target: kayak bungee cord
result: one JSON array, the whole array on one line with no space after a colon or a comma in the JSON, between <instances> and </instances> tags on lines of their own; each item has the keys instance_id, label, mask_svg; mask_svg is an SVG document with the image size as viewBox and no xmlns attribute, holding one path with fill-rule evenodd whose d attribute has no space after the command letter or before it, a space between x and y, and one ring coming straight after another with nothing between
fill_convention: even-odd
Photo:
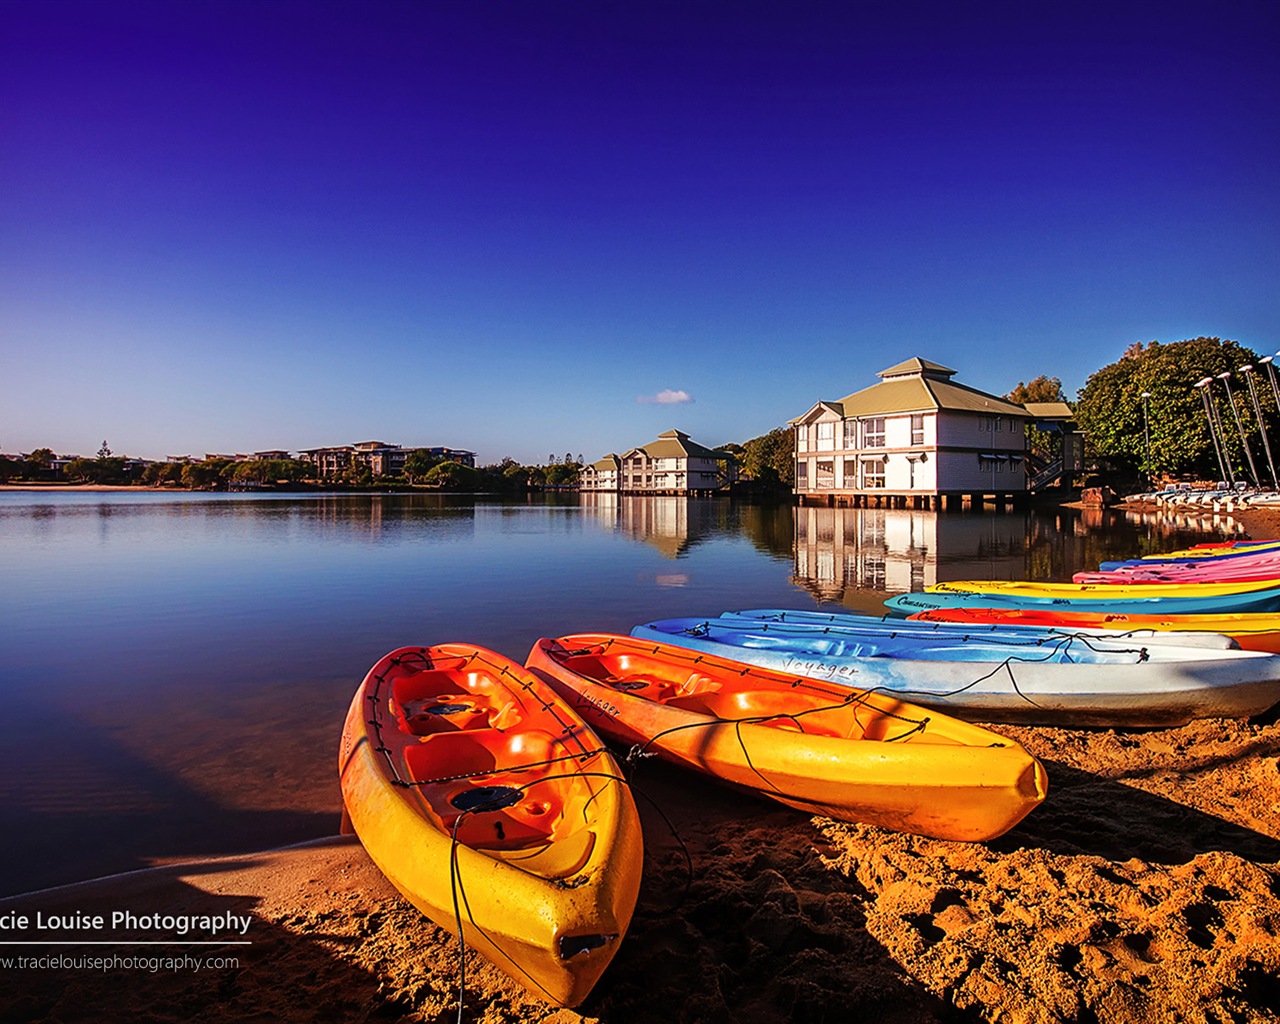
<instances>
[{"instance_id":1,"label":"kayak bungee cord","mask_svg":"<svg viewBox=\"0 0 1280 1024\"><path fill-rule=\"evenodd\" d=\"M1025 637L1000 636L994 642L1010 647L1048 647L1053 655L1059 653L1066 654L1072 644L1077 642L1095 653L1132 654L1141 662L1148 660L1150 655L1145 645L1136 649L1098 646L1097 642L1115 641L1132 638L1131 632L1112 638L1088 632L1065 632L1050 627L1047 635ZM878 639L916 639L922 630L908 627L887 632L840 624L826 625L792 620L784 630L773 630L783 636L799 639L807 635L831 635L873 642ZM713 625L727 633L769 632L770 623L779 623L780 619L706 619L697 625L685 627L680 631L693 638L706 638L719 643L710 633ZM993 643L989 631L963 633L947 638L963 642ZM927 622L923 631L947 637L946 631L936 629L940 624L934 622L932 630ZM650 622L649 627L661 632ZM1026 659L1040 662L1047 659Z\"/></svg>"}]
</instances>

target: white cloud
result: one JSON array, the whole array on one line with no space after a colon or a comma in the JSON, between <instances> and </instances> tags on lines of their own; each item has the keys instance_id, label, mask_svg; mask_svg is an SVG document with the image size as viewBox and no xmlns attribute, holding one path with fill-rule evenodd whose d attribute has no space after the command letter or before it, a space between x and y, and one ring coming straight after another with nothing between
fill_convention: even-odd
<instances>
[{"instance_id":1,"label":"white cloud","mask_svg":"<svg viewBox=\"0 0 1280 1024\"><path fill-rule=\"evenodd\" d=\"M641 396L636 399L641 404L671 405L691 403L695 400L684 390L665 389L652 396Z\"/></svg>"}]
</instances>

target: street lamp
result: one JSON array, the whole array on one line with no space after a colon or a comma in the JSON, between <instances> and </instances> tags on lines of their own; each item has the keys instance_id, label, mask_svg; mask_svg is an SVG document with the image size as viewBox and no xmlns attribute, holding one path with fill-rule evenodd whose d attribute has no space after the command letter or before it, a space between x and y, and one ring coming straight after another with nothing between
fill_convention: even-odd
<instances>
[{"instance_id":1,"label":"street lamp","mask_svg":"<svg viewBox=\"0 0 1280 1024\"><path fill-rule=\"evenodd\" d=\"M1142 402L1144 434L1144 470L1147 480L1148 487L1154 487L1151 471L1149 427L1149 409L1148 405L1151 393L1144 390L1140 396Z\"/></svg>"},{"instance_id":2,"label":"street lamp","mask_svg":"<svg viewBox=\"0 0 1280 1024\"><path fill-rule=\"evenodd\" d=\"M1229 404L1238 432L1250 471L1250 477L1254 486L1258 486L1258 476L1252 455L1234 399L1229 384L1230 371L1225 371L1216 376L1223 381Z\"/></svg>"},{"instance_id":3,"label":"street lamp","mask_svg":"<svg viewBox=\"0 0 1280 1024\"><path fill-rule=\"evenodd\" d=\"M1210 434L1221 473L1224 482L1234 482L1234 474L1228 471L1226 458L1224 454L1225 446L1225 436L1217 416L1216 406L1211 397L1213 377L1205 377L1193 387L1201 392Z\"/></svg>"},{"instance_id":4,"label":"street lamp","mask_svg":"<svg viewBox=\"0 0 1280 1024\"><path fill-rule=\"evenodd\" d=\"M1277 478L1276 470L1264 422L1260 405L1253 382L1253 364L1247 364L1239 368L1245 377L1256 419L1261 435L1267 460L1274 486L1280 489L1280 478Z\"/></svg>"}]
</instances>

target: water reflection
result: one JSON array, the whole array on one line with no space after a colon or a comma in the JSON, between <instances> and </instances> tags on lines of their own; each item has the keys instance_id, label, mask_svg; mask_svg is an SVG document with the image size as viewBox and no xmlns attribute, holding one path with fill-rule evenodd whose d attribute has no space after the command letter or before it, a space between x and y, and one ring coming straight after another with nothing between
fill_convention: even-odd
<instances>
[{"instance_id":1,"label":"water reflection","mask_svg":"<svg viewBox=\"0 0 1280 1024\"><path fill-rule=\"evenodd\" d=\"M1231 520L1156 517L1092 508L1060 508L1022 513L984 514L865 508L798 508L794 512L794 581L821 603L834 603L878 613L880 596L916 590L938 582L973 578L1000 579L1065 580L1081 568L1095 568L1101 561L1164 551L1239 531Z\"/></svg>"}]
</instances>

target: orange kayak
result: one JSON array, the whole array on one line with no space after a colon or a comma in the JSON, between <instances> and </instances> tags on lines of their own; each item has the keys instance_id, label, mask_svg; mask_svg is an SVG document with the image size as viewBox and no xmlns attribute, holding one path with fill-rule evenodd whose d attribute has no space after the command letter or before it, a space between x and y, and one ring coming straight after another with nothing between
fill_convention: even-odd
<instances>
[{"instance_id":1,"label":"orange kayak","mask_svg":"<svg viewBox=\"0 0 1280 1024\"><path fill-rule=\"evenodd\" d=\"M1055 611L1051 609L1008 609L965 607L919 612L906 617L913 620L991 625L1040 626L1066 629L1153 630L1168 632L1207 632L1223 634L1233 639L1242 649L1280 654L1280 615L1272 613L1238 613L1173 615Z\"/></svg>"},{"instance_id":2,"label":"orange kayak","mask_svg":"<svg viewBox=\"0 0 1280 1024\"><path fill-rule=\"evenodd\" d=\"M405 897L437 925L456 935L539 997L563 1006L578 1006L614 956L631 919L639 887L643 854L639 818L618 766L586 724L552 690L514 662L480 647L449 644L396 649L375 663L353 699L342 736L338 767L346 814L374 863Z\"/></svg>"},{"instance_id":3,"label":"orange kayak","mask_svg":"<svg viewBox=\"0 0 1280 1024\"><path fill-rule=\"evenodd\" d=\"M1044 799L1048 785L1042 765L1016 742L983 728L908 704L889 695L788 675L662 643L609 634L581 634L537 641L526 665L574 706L596 730L617 743L633 746L804 811L944 839L982 841L1004 834Z\"/></svg>"}]
</instances>

